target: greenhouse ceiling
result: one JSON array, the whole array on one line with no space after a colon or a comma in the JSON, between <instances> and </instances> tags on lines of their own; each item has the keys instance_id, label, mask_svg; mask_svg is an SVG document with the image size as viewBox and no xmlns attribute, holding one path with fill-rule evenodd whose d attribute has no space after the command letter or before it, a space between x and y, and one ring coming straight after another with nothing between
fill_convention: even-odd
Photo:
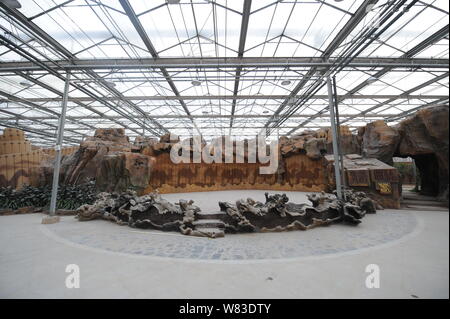
<instances>
[{"instance_id":1,"label":"greenhouse ceiling","mask_svg":"<svg viewBox=\"0 0 450 319\"><path fill-rule=\"evenodd\" d=\"M70 74L68 105L64 136L65 145L78 144L85 136L91 136L96 128L125 127L129 136L157 136L170 132L184 137L200 133L206 138L228 134L247 138L265 130L273 136L298 134L303 130L330 126L326 77L335 78L341 124L355 128L380 118L394 124L420 108L436 104L448 104L449 74L448 2L444 0L417 1L413 0L333 0L285 1L263 0L171 1L155 0L0 0L0 128L13 127L24 129L33 143L44 146L54 145L66 77Z\"/></svg>"}]
</instances>

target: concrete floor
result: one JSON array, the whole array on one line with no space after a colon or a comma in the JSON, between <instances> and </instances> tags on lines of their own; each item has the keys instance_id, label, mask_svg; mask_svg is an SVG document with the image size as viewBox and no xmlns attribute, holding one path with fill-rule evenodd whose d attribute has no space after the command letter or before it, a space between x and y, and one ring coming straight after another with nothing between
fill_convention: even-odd
<instances>
[{"instance_id":1,"label":"concrete floor","mask_svg":"<svg viewBox=\"0 0 450 319\"><path fill-rule=\"evenodd\" d=\"M214 261L177 258L165 258L119 253L105 249L72 244L64 239L64 226L71 226L73 216L63 217L61 224L41 225L42 214L0 216L0 298L7 298L418 298L449 298L449 212L410 212L418 222L413 231L391 242L362 249L356 247L353 251L295 258L235 261ZM192 198L204 210L217 210L216 200L234 200L243 196L263 201L264 191L228 191L220 192L163 195L166 199L174 201L180 198ZM333 230L337 233L349 231L339 225L298 232L270 234L268 239L286 236L307 236L325 234ZM80 289L67 289L65 283L67 275L65 271L68 264L77 264L80 269ZM365 271L367 264L378 264L380 271L380 288L366 289L365 282L368 275ZM103 221L94 221L99 228L86 225L86 232L120 229L118 233L134 230ZM399 211L384 210L381 214L367 216L359 226L373 227L383 221L387 213L395 214ZM287 194L295 202L304 201L305 194L297 192ZM266 234L251 234L251 236L263 236ZM178 236L175 232L166 236Z\"/></svg>"}]
</instances>

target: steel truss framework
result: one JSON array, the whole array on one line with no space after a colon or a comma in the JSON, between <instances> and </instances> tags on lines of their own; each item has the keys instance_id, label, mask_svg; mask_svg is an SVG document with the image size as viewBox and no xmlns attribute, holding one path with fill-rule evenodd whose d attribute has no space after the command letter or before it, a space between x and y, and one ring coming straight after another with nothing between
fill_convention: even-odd
<instances>
[{"instance_id":1,"label":"steel truss framework","mask_svg":"<svg viewBox=\"0 0 450 319\"><path fill-rule=\"evenodd\" d=\"M165 1L99 0L21 0L22 8L14 10L0 1L0 127L15 127L23 129L34 144L54 145L61 110L66 72L71 73L64 139L66 145L76 144L99 127L126 127L128 136L159 136L170 131L183 137L201 133L206 139L225 134L247 137L263 132L273 136L295 134L307 129L330 126L326 82L328 76L336 78L341 123L355 128L380 118L394 124L422 107L437 104L448 104L448 3L443 0L369 0L329 1L219 0L214 1L181 0L179 4L169 4Z\"/></svg>"}]
</instances>

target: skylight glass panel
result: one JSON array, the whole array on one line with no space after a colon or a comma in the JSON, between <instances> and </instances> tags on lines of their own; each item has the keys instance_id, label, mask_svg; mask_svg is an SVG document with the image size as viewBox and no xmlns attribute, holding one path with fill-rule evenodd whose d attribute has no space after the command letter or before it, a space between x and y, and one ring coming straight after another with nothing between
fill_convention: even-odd
<instances>
[{"instance_id":1,"label":"skylight glass panel","mask_svg":"<svg viewBox=\"0 0 450 319\"><path fill-rule=\"evenodd\" d=\"M157 121L181 134L188 134L192 129L192 123L181 103L193 114L202 117L197 122L205 134L222 134L229 131L230 118L218 118L217 115L231 114L233 104L236 115L251 114L257 118L234 118L233 123L238 129L233 131L245 134L259 130L286 99L281 97L277 99L238 98L242 95L289 95L303 79L309 67L293 67L289 69L281 67L243 67L239 78L236 82L236 67L200 68L182 66L178 68L167 68L171 81L171 86L160 69L110 70L95 70L89 73L81 69L72 72L70 97L83 97L87 100L79 103L70 102L68 112L72 116L93 115L83 105L95 107L102 113L115 115L119 123L139 129L139 125L112 110L108 105L119 105L122 111L134 117L141 116L132 105L136 105L150 116L158 116ZM75 0L58 7L66 0L31 0L22 2L22 7L19 11L79 59L134 58L153 58L141 37L147 37L161 58L195 58L238 57L244 0L189 1L181 0L180 4L170 5L164 0L151 1L129 0L147 35L140 35L118 0ZM361 1L320 1L316 0L290 1L261 0L252 2L243 57L319 57L361 5ZM393 69L370 83L364 82L383 68L375 67L368 68L347 68L336 75L339 95L343 95L363 84L355 94L361 96L340 101L340 114L354 114L375 107L370 113L379 112L386 116L433 102L429 99L396 99L384 106L385 98L360 98L366 95L399 95L448 71L448 68ZM448 24L448 2L443 0L418 1L408 12L397 11L394 15L403 14L388 30L360 53L359 57L400 57ZM45 41L31 38L32 32L18 25L12 25L3 12L0 17L2 35L21 50L41 60L68 59ZM25 79L15 74L13 70L0 78L0 90L32 101L56 112L60 110L62 96L35 84L24 86L19 83ZM390 0L383 0L378 2L332 54L334 58L343 53L376 18L378 13L390 4ZM292 107L296 114L311 116L328 108L327 88L323 81L315 94L325 97L306 100L303 105ZM414 58L448 58L448 39L441 39L414 56ZM64 79L51 75L44 69L27 74L60 92L64 91ZM411 93L415 95L448 96L448 77ZM138 96L175 96L174 90L182 96L199 96L203 99L169 100L156 101ZM0 62L27 60L3 46L0 50ZM287 132L307 119L294 117L283 122ZM329 126L327 115L308 122L307 127ZM300 96L310 91L318 78L316 73L298 92ZM98 119L99 115L94 113L95 120L82 119L95 125L120 125L113 121ZM30 108L18 105L12 108L2 103L5 109L28 114ZM235 89L238 82L236 100L229 98L220 100L206 97L216 95L233 96ZM352 125L373 120L373 115L348 121ZM125 103L120 102L120 95L138 97ZM98 77L115 84L110 88L100 83ZM56 102L45 102L45 98L56 98ZM48 118L49 123L58 123L56 118ZM82 133L90 132L80 123ZM281 114L292 108L290 102ZM112 98L110 102L103 102L102 97ZM36 111L43 116L48 116L46 112ZM129 129L130 134L138 134ZM177 119L172 116L183 116Z\"/></svg>"},{"instance_id":2,"label":"skylight glass panel","mask_svg":"<svg viewBox=\"0 0 450 319\"><path fill-rule=\"evenodd\" d=\"M81 50L86 47L96 43L110 36L109 32L104 27L102 23L88 6L76 6L78 7L59 8L48 13L40 16L33 20L33 22L43 29L48 31L49 34L64 47L71 52L76 52ZM83 24L78 24L75 17L83 17Z\"/></svg>"},{"instance_id":3,"label":"skylight glass panel","mask_svg":"<svg viewBox=\"0 0 450 319\"><path fill-rule=\"evenodd\" d=\"M416 57L421 58L449 58L449 40L445 39L442 40L429 47L418 54L417 53Z\"/></svg>"},{"instance_id":4,"label":"skylight glass panel","mask_svg":"<svg viewBox=\"0 0 450 319\"><path fill-rule=\"evenodd\" d=\"M402 51L407 51L415 46L444 26L448 23L447 15L428 8L420 12L421 9L417 7L413 7L398 20L392 25L392 30L400 29L391 36L395 31L388 32L380 38L382 40L386 39L386 43L394 47L399 47Z\"/></svg>"}]
</instances>

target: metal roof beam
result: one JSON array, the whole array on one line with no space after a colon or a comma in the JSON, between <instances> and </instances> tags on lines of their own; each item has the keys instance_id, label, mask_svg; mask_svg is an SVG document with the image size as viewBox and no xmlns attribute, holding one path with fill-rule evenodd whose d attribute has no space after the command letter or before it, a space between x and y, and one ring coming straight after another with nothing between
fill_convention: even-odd
<instances>
[{"instance_id":1,"label":"metal roof beam","mask_svg":"<svg viewBox=\"0 0 450 319\"><path fill-rule=\"evenodd\" d=\"M12 9L4 4L0 3L0 7L19 24L36 35L52 48L52 49L72 63L73 63L79 59L68 50L25 16L16 9ZM121 93L107 85L106 81L91 70L85 70L87 75L92 77L98 81L98 83L103 85L105 89L120 97ZM153 124L164 132L166 131L161 125L148 116L137 106L129 102L127 102L130 107L134 109L144 117L148 118ZM151 132L157 133L153 128L147 127L141 123L141 125ZM50 67L55 74L56 72L54 63L52 60ZM120 112L113 105L106 103L107 106L113 108L116 112ZM82 91L90 91L83 88L77 87ZM3 43L9 41L3 37ZM85 94L92 95L92 91ZM97 97L100 102L102 97ZM22 71L17 69L14 71ZM138 123L140 121L134 120ZM41 65L43 64L39 61Z\"/></svg>"},{"instance_id":2,"label":"metal roof beam","mask_svg":"<svg viewBox=\"0 0 450 319\"><path fill-rule=\"evenodd\" d=\"M25 132L34 134L48 141L53 145L54 145L55 135L41 130L36 130L27 126L21 125L12 125L0 123L0 127L18 128ZM67 137L63 139L70 142L70 143L74 143L76 144L80 143L81 139L74 139ZM33 135L31 138L35 138Z\"/></svg>"},{"instance_id":3,"label":"metal roof beam","mask_svg":"<svg viewBox=\"0 0 450 319\"><path fill-rule=\"evenodd\" d=\"M30 119L24 116L16 114L4 109L0 109L0 113L17 116L18 118L23 119L29 120L35 123L37 123L44 126L53 127L50 129L56 133L57 128L58 130L58 125L56 124L47 123L43 121ZM36 132L37 135L38 133L43 132L42 130L38 130L32 129L26 126L21 125L18 123L13 124L15 125L10 125L6 123L4 123L0 121L0 126L2 126L22 129L22 130L30 132L31 131ZM69 137L65 137L64 140L72 142L78 142L81 140L76 140ZM41 134L44 135L54 138L56 137L56 134L52 134L48 133L46 134ZM72 130L66 130L76 134L81 134L77 132Z\"/></svg>"},{"instance_id":4,"label":"metal roof beam","mask_svg":"<svg viewBox=\"0 0 450 319\"><path fill-rule=\"evenodd\" d=\"M409 94L426 87L436 82L444 79L448 77L450 72L446 72L446 73L439 76L437 76L415 87L404 92L405 94ZM360 115L363 115L385 105L387 105L392 102L396 100L394 99L389 99L385 101L367 109L363 111ZM341 121L341 125L342 124L351 119L355 117L351 117Z\"/></svg>"},{"instance_id":5,"label":"metal roof beam","mask_svg":"<svg viewBox=\"0 0 450 319\"><path fill-rule=\"evenodd\" d=\"M365 0L358 8L355 13L347 22L344 26L334 38L321 55L321 59L325 61L329 59L333 53L351 33L367 14L368 12L367 8L376 4L379 0ZM299 83L295 87L291 92L290 97L286 98L280 105L274 113L274 118L269 120L266 124L267 128L275 118L279 116L279 115L289 103L291 103L293 97L297 95L298 93L314 75L317 69L316 67L311 67L311 68Z\"/></svg>"},{"instance_id":6,"label":"metal roof beam","mask_svg":"<svg viewBox=\"0 0 450 319\"><path fill-rule=\"evenodd\" d=\"M104 120L121 119L121 117L115 116L106 118L102 117L82 116L67 116L68 119L75 120ZM245 119L251 118L252 119L262 119L269 118L271 115L263 115L241 114L236 114L232 117ZM192 115L192 117L200 119L205 118L220 118L227 119L231 118L231 114L219 114L205 115ZM361 117L368 118L375 118L391 116L396 116L399 114L392 113L388 114L368 113L370 114L361 115ZM162 119L174 119L187 118L187 115L160 115L155 118ZM291 116L291 118L309 118L312 114L296 114ZM20 119L20 118L12 116L13 117L0 117L0 122L5 121L10 121ZM27 117L26 120L45 120L49 118L40 116L33 116L31 117ZM340 117L350 117L356 114L340 114ZM323 114L317 117L324 118L328 118L328 115ZM434 101L430 103L435 103L438 101Z\"/></svg>"},{"instance_id":7,"label":"metal roof beam","mask_svg":"<svg viewBox=\"0 0 450 319\"><path fill-rule=\"evenodd\" d=\"M319 79L316 79L314 83L308 87L305 95L312 95L325 86L323 79L325 75L330 75L330 73L337 73L343 70L365 49L376 39L380 37L386 30L402 17L404 13L408 11L418 0L413 0L408 4L406 4L407 0L389 1L389 3L382 9L379 20L379 26L369 25L354 38L349 46L344 51L340 53L342 60L340 63L329 68L323 68L320 73L322 74ZM272 120L267 123L266 131L270 131L270 129L279 126L308 101L308 97L293 103L289 109L280 118L277 114L277 119ZM353 18L357 17L361 19L369 12L371 8L377 1L372 1L371 3L363 4L358 10L358 15L353 16ZM316 114L321 114L327 111L328 107L326 107ZM317 69L311 67L310 71L314 71L311 75L316 73ZM346 38L338 36L336 38L342 41ZM300 127L311 121L307 120L299 126ZM306 84L310 77L308 77L308 80L303 82ZM328 57L325 53L324 59ZM348 25L352 19L350 19L347 24ZM359 22L352 27L354 28ZM351 33L350 30L347 35Z\"/></svg>"},{"instance_id":8,"label":"metal roof beam","mask_svg":"<svg viewBox=\"0 0 450 319\"><path fill-rule=\"evenodd\" d=\"M251 12L251 6L252 0L245 0L243 6L243 12L241 21L241 25L239 41L238 54L238 58L242 58L244 54L247 34L250 14ZM231 113L232 116L230 120L229 128L231 129L233 125L233 116L235 112L236 104L236 97L238 93L239 87L239 83L241 75L242 70L242 66L238 66L236 69L234 86L233 93L234 99L233 97Z\"/></svg>"},{"instance_id":9,"label":"metal roof beam","mask_svg":"<svg viewBox=\"0 0 450 319\"><path fill-rule=\"evenodd\" d=\"M370 99L406 99L410 100L415 99L427 100L434 99L439 99L445 97L445 95L397 94L398 95L386 94L344 94L337 97L341 99L351 99L355 100ZM229 100L233 99L240 100L245 100L249 99L254 100L280 100L285 99L289 95L240 95L236 96L230 95L206 95L204 96L180 96L185 100ZM104 101L116 101L120 100L137 101L167 101L178 100L178 96L143 96L124 96L123 98L115 97L105 97ZM60 102L62 98L48 97L33 97L31 98L27 98L26 101L37 103ZM82 102L93 102L97 100L90 97L69 97L68 101L79 104ZM311 96L312 99L328 99L327 95L316 94ZM10 99L4 99L0 98L0 102L6 102ZM294 97L297 99L304 97L301 94ZM152 115L153 118L158 118L158 115ZM148 105L155 107L158 105ZM95 110L90 107L91 111ZM97 111L99 116L101 113Z\"/></svg>"},{"instance_id":10,"label":"metal roof beam","mask_svg":"<svg viewBox=\"0 0 450 319\"><path fill-rule=\"evenodd\" d=\"M426 39L424 40L408 51L402 56L400 57L401 59L410 58L418 54L431 45L439 41L445 37L449 34L449 24L436 32ZM370 81L366 80L361 83L349 91L348 90L348 94L354 94L356 93L365 87L370 84ZM373 77L378 79L389 72L393 68L386 67L374 74ZM345 97L338 100L341 103L345 98Z\"/></svg>"},{"instance_id":11,"label":"metal roof beam","mask_svg":"<svg viewBox=\"0 0 450 319\"><path fill-rule=\"evenodd\" d=\"M235 68L239 67L246 68L277 68L296 67L301 68L322 67L326 68L338 64L345 59L341 58L331 58L326 61L319 57L244 57L228 58L221 57L217 58L132 58L84 59L75 61L65 60L54 60L50 62L40 61L40 66L33 62L4 62L0 63L0 72L33 71L37 71L42 70L46 66L58 71L96 70L124 70L173 68L176 69L202 69ZM356 68L382 68L386 67L397 68L404 68L409 70L413 68L425 68L436 69L449 67L449 58L413 58L369 57L356 57L347 65L349 69Z\"/></svg>"},{"instance_id":12,"label":"metal roof beam","mask_svg":"<svg viewBox=\"0 0 450 319\"><path fill-rule=\"evenodd\" d=\"M58 120L60 116L60 114L54 111L37 104L29 101L25 99L15 96L1 90L0 91L0 95L7 97L8 101L6 102L12 102L20 104L25 105L32 109L37 109L43 112L50 113L50 116L54 116L53 119ZM80 123L78 120L66 119L73 122L78 125L82 124L91 130L95 130L95 128L87 123ZM29 119L29 117L24 116L20 114L15 113L3 108L1 111L8 114L17 114L19 118L25 119ZM48 123L44 122L39 123L42 124L48 125ZM50 119L47 116L46 119Z\"/></svg>"},{"instance_id":13,"label":"metal roof beam","mask_svg":"<svg viewBox=\"0 0 450 319\"><path fill-rule=\"evenodd\" d=\"M403 118L404 118L421 109L424 108L431 106L438 105L444 105L448 107L449 107L448 102L449 104L449 97L447 96L446 98L442 98L442 99L425 104L406 111L398 114L394 114L390 116L389 115L385 121L388 122L396 121ZM447 105L444 104L446 103Z\"/></svg>"},{"instance_id":14,"label":"metal roof beam","mask_svg":"<svg viewBox=\"0 0 450 319\"><path fill-rule=\"evenodd\" d=\"M357 117L358 116L362 116L367 113L371 112L380 107L387 105L396 100L393 98L385 101L367 109L363 111L358 114L354 115L340 121L340 124L343 124L348 121ZM421 84L411 89L404 92L404 94L409 94L413 92L421 89L433 83L443 79L449 75L449 71L448 73L443 74ZM291 134L297 130L303 127L309 123L320 115L326 113L327 109L323 109L323 110L319 112L315 115L301 123L295 128L288 132L288 134Z\"/></svg>"},{"instance_id":15,"label":"metal roof beam","mask_svg":"<svg viewBox=\"0 0 450 319\"><path fill-rule=\"evenodd\" d=\"M236 126L232 128L234 129L262 129L265 127L260 125L259 125L257 126ZM326 124L327 125L313 125L306 127L309 128L328 128L331 126ZM168 129L175 130L184 129L184 127L180 127L174 126L172 127L168 127ZM227 129L227 127L225 126L219 126L211 128L214 129L221 130L223 129ZM292 129L296 127L294 126L283 126L285 127L280 127L280 129ZM78 128L74 130L76 130L81 132L87 130L84 128ZM345 125L350 128L355 128L360 126L350 125ZM129 137L138 136L140 135L128 135ZM43 129L44 132L50 129Z\"/></svg>"},{"instance_id":16,"label":"metal roof beam","mask_svg":"<svg viewBox=\"0 0 450 319\"><path fill-rule=\"evenodd\" d=\"M154 58L159 58L158 54L152 43L133 9L128 0L119 0L128 17L144 43L146 47ZM179 97L180 93L172 80L167 70L163 67L160 68L162 73L174 94ZM180 104L188 116L191 115L189 110L183 99L179 98L178 100ZM200 132L196 126L195 122L191 117L191 121L200 135Z\"/></svg>"}]
</instances>

